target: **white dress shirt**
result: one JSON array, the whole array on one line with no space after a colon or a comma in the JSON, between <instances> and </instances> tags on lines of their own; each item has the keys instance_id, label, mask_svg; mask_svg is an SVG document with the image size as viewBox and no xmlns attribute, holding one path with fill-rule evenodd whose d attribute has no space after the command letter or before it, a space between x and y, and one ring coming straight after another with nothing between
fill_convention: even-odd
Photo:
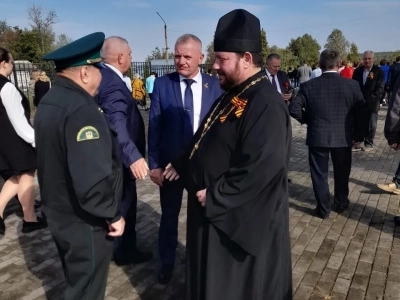
<instances>
[{"instance_id":1,"label":"white dress shirt","mask_svg":"<svg viewBox=\"0 0 400 300\"><path fill-rule=\"evenodd\" d=\"M202 76L200 70L199 70L197 74L193 79L194 81L191 86L192 91L193 95L193 133L195 133L199 127L201 110L202 102ZM180 84L182 99L183 106L184 106L184 102L185 92L187 86L185 80L183 79L187 79L181 75L179 75L180 80Z\"/></svg>"},{"instance_id":2,"label":"white dress shirt","mask_svg":"<svg viewBox=\"0 0 400 300\"><path fill-rule=\"evenodd\" d=\"M277 87L278 92L282 94L280 85L277 74L274 75L275 79L275 80ZM272 76L269 72L267 68L265 68L265 71L272 85L273 80L272 82L273 77Z\"/></svg>"},{"instance_id":3,"label":"white dress shirt","mask_svg":"<svg viewBox=\"0 0 400 300\"><path fill-rule=\"evenodd\" d=\"M22 96L16 88L12 83L8 82L3 87L0 92L0 96L8 117L10 121L18 136L28 143L35 147L35 143L34 130L27 120L25 115L25 111L22 105Z\"/></svg>"},{"instance_id":4,"label":"white dress shirt","mask_svg":"<svg viewBox=\"0 0 400 300\"><path fill-rule=\"evenodd\" d=\"M106 63L103 65L105 65L114 71L125 83L129 91L132 92L132 89L131 82L129 77L123 75L118 69L111 65ZM129 79L129 84L128 82Z\"/></svg>"}]
</instances>

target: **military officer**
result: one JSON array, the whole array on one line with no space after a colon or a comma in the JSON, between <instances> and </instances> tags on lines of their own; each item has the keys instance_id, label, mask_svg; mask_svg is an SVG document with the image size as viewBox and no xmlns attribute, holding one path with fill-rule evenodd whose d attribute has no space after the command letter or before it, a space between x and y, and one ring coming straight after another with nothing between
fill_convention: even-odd
<instances>
[{"instance_id":1,"label":"military officer","mask_svg":"<svg viewBox=\"0 0 400 300\"><path fill-rule=\"evenodd\" d=\"M119 148L115 133L111 132L101 110L94 101L93 97L97 92L101 79L100 51L105 38L104 33L96 32L71 43L44 56L44 60L53 60L58 74L51 89L42 99L41 104L37 111L34 123L38 164L38 176L42 201L42 209L57 247L67 282L64 299L68 300L87 299L93 300L104 299L109 265L113 248L113 237L122 235L125 223L119 212L119 201L122 191L122 168L119 156Z\"/></svg>"}]
</instances>

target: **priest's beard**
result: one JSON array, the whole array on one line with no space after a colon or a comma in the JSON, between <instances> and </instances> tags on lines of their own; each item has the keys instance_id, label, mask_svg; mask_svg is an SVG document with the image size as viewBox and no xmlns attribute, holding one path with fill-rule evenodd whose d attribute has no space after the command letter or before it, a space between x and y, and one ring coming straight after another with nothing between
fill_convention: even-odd
<instances>
[{"instance_id":1,"label":"priest's beard","mask_svg":"<svg viewBox=\"0 0 400 300\"><path fill-rule=\"evenodd\" d=\"M220 85L223 90L228 92L229 91L240 83L240 75L239 62L237 62L233 71L229 74L226 73L221 70L217 71L217 72L220 77Z\"/></svg>"}]
</instances>

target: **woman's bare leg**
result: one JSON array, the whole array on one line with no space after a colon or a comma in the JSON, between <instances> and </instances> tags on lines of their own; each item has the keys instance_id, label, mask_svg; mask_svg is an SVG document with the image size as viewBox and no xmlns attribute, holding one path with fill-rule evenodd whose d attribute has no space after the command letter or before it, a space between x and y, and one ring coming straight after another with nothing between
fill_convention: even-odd
<instances>
[{"instance_id":1,"label":"woman's bare leg","mask_svg":"<svg viewBox=\"0 0 400 300\"><path fill-rule=\"evenodd\" d=\"M27 222L36 222L37 220L35 211L34 206L34 199L35 201L34 194L34 173L27 173L19 176L18 194L18 198L21 204L23 210L24 216L24 220Z\"/></svg>"},{"instance_id":2,"label":"woman's bare leg","mask_svg":"<svg viewBox=\"0 0 400 300\"><path fill-rule=\"evenodd\" d=\"M5 182L2 189L0 193L0 217L3 218L4 211L6 206L11 199L17 195L19 186L19 181L17 176L12 176Z\"/></svg>"}]
</instances>

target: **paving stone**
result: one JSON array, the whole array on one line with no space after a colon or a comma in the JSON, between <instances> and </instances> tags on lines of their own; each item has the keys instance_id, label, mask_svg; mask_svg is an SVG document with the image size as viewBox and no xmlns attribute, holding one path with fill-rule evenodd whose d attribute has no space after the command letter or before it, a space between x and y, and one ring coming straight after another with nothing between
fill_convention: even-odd
<instances>
[{"instance_id":1,"label":"paving stone","mask_svg":"<svg viewBox=\"0 0 400 300\"><path fill-rule=\"evenodd\" d=\"M400 197L380 192L374 185L391 180L399 162L400 154L389 149L383 135L383 128L386 110L382 109L379 113L378 127L376 137L376 147L370 152L362 152L354 153L349 189L350 206L343 214L332 213L328 219L322 220L311 215L312 210L316 205L311 183L305 142L306 128L293 121L293 137L289 176L293 180L289 185L289 222L292 251L293 277L293 289L294 299L310 300L359 300L400 299L400 228L394 226L393 217L399 213ZM19 204L13 199L6 209L6 235L0 239L0 300L33 299L37 300L60 299L65 287L64 277L56 248L48 230L26 234L21 234L21 214ZM106 291L106 300L125 299L184 300L186 219L187 197L185 193L179 220L177 263L172 281L167 285L158 284L156 274L159 266L158 257L158 230L161 209L158 188L148 179L137 182L138 197L137 232L138 244L141 249L148 249L156 255L155 259L148 263L120 268L111 262ZM333 192L333 167L329 163L329 186ZM146 123L148 119L148 112L143 112Z\"/></svg>"}]
</instances>

